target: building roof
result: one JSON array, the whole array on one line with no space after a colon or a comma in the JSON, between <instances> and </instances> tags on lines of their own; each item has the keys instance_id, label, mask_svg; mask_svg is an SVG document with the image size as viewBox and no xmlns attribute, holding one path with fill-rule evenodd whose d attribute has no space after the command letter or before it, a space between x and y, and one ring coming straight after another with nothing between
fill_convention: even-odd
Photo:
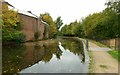
<instances>
[{"instance_id":1,"label":"building roof","mask_svg":"<svg viewBox=\"0 0 120 75\"><path fill-rule=\"evenodd\" d=\"M6 1L4 0L2 0L2 3L5 3L10 6L14 8L15 8L15 7Z\"/></svg>"},{"instance_id":2,"label":"building roof","mask_svg":"<svg viewBox=\"0 0 120 75\"><path fill-rule=\"evenodd\" d=\"M13 6L13 5L8 2L4 0L2 0L2 3L5 3L10 7L8 8L18 12L19 13L21 13L35 18L37 17L28 12L17 8Z\"/></svg>"},{"instance_id":3,"label":"building roof","mask_svg":"<svg viewBox=\"0 0 120 75\"><path fill-rule=\"evenodd\" d=\"M17 12L23 14L24 15L28 15L26 16L37 18L37 17L26 11L23 10L13 9L19 11Z\"/></svg>"},{"instance_id":4,"label":"building roof","mask_svg":"<svg viewBox=\"0 0 120 75\"><path fill-rule=\"evenodd\" d=\"M42 20L41 21L41 22L48 26L49 26L49 24Z\"/></svg>"},{"instance_id":5,"label":"building roof","mask_svg":"<svg viewBox=\"0 0 120 75\"><path fill-rule=\"evenodd\" d=\"M25 15L30 17L37 18L36 16L24 10L23 10L16 8L8 2L7 2L4 0L1 1L9 5L7 6L10 6L10 8L8 8L18 12L19 13L23 15ZM41 21L41 22L47 25L49 24L47 23L42 20ZM12 7L12 8L11 9L11 7Z\"/></svg>"}]
</instances>

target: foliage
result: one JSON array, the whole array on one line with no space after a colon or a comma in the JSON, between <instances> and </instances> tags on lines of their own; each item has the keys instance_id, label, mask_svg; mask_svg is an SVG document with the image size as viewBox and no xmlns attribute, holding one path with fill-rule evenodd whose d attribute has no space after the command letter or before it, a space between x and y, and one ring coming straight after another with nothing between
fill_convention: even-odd
<instances>
[{"instance_id":1,"label":"foliage","mask_svg":"<svg viewBox=\"0 0 120 75\"><path fill-rule=\"evenodd\" d=\"M16 12L12 10L8 10L8 6L3 4L2 9L3 9L2 12L2 40L4 41L1 41L5 44L6 43L11 43L9 42L14 43L18 44L21 43L25 41L25 35L18 30L21 30L21 23L18 15L17 12Z\"/></svg>"},{"instance_id":2,"label":"foliage","mask_svg":"<svg viewBox=\"0 0 120 75\"><path fill-rule=\"evenodd\" d=\"M117 29L116 27L117 32L115 33L117 33L117 37L120 37L120 30L117 28L120 28L120 1L118 0L108 0L107 4L106 2L107 7L110 11L113 10L117 15L117 27L116 25Z\"/></svg>"},{"instance_id":3,"label":"foliage","mask_svg":"<svg viewBox=\"0 0 120 75\"><path fill-rule=\"evenodd\" d=\"M39 40L40 34L39 32L35 32L34 37L37 42L38 38Z\"/></svg>"},{"instance_id":4,"label":"foliage","mask_svg":"<svg viewBox=\"0 0 120 75\"><path fill-rule=\"evenodd\" d=\"M119 0L113 1L114 0L110 0L104 5L108 5L106 6L111 9L112 11L113 9L116 13L120 13L120 1Z\"/></svg>"},{"instance_id":5,"label":"foliage","mask_svg":"<svg viewBox=\"0 0 120 75\"><path fill-rule=\"evenodd\" d=\"M50 31L49 35L51 39L52 38L55 37L57 32L57 28L55 23L49 13L43 13L45 14L41 14L40 17L42 20L49 24Z\"/></svg>"},{"instance_id":6,"label":"foliage","mask_svg":"<svg viewBox=\"0 0 120 75\"><path fill-rule=\"evenodd\" d=\"M120 63L120 51L118 50L111 50L113 51L108 51L108 53L112 55L112 57L116 58Z\"/></svg>"},{"instance_id":7,"label":"foliage","mask_svg":"<svg viewBox=\"0 0 120 75\"><path fill-rule=\"evenodd\" d=\"M3 30L4 28L10 31L15 30L16 30L16 29L18 25L19 23L20 25L20 20L18 15L16 14L18 13L12 10L8 10L7 5L4 5L3 3L2 10L3 8L2 13L2 21L3 19L2 26Z\"/></svg>"},{"instance_id":8,"label":"foliage","mask_svg":"<svg viewBox=\"0 0 120 75\"><path fill-rule=\"evenodd\" d=\"M117 28L120 28L120 1L118 1L112 2L112 0L110 1L107 3L106 2L107 8L102 11L102 12L91 14L84 18L81 23L75 22L73 22L67 25L68 24L64 25L64 27L62 29L62 33L63 35L76 36L85 37L98 40L103 39L108 39L113 38L120 37L120 30Z\"/></svg>"},{"instance_id":9,"label":"foliage","mask_svg":"<svg viewBox=\"0 0 120 75\"><path fill-rule=\"evenodd\" d=\"M61 21L61 16L59 16L55 21L56 26L57 24L57 26L58 31L63 24L62 19Z\"/></svg>"},{"instance_id":10,"label":"foliage","mask_svg":"<svg viewBox=\"0 0 120 75\"><path fill-rule=\"evenodd\" d=\"M83 35L83 27L80 22L74 21L76 22L71 22L71 23L67 25L68 24L64 25L64 26L61 31L63 35L72 36L76 36L83 37L84 33Z\"/></svg>"},{"instance_id":11,"label":"foliage","mask_svg":"<svg viewBox=\"0 0 120 75\"><path fill-rule=\"evenodd\" d=\"M97 39L106 39L115 37L119 36L118 31L119 30L116 30L118 26L117 21L118 23L117 16L117 15L113 10L109 11L107 7L103 12L97 13L95 13L86 17L83 21L83 23L82 23L84 27L83 26L85 33L85 34L88 38Z\"/></svg>"},{"instance_id":12,"label":"foliage","mask_svg":"<svg viewBox=\"0 0 120 75\"><path fill-rule=\"evenodd\" d=\"M59 30L62 25L63 25L63 21L62 23L63 19L62 21L61 16L57 17L57 19L55 21L55 22L57 29L57 35L60 36L61 34L60 30Z\"/></svg>"},{"instance_id":13,"label":"foliage","mask_svg":"<svg viewBox=\"0 0 120 75\"><path fill-rule=\"evenodd\" d=\"M2 37L3 44L14 43L18 44L23 43L25 39L25 35L22 33L18 31L13 32L6 30L2 30L2 34L3 32Z\"/></svg>"}]
</instances>

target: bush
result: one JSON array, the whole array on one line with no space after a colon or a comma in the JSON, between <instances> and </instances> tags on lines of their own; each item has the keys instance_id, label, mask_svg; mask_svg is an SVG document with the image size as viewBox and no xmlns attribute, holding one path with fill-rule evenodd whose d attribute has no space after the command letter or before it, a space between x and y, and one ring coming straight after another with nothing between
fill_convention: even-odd
<instances>
[{"instance_id":1,"label":"bush","mask_svg":"<svg viewBox=\"0 0 120 75\"><path fill-rule=\"evenodd\" d=\"M39 40L40 34L39 32L35 32L34 37L37 42L38 38Z\"/></svg>"},{"instance_id":2,"label":"bush","mask_svg":"<svg viewBox=\"0 0 120 75\"><path fill-rule=\"evenodd\" d=\"M17 32L13 34L13 39L12 40L17 43L23 43L25 40L25 35L24 34L20 32Z\"/></svg>"},{"instance_id":3,"label":"bush","mask_svg":"<svg viewBox=\"0 0 120 75\"><path fill-rule=\"evenodd\" d=\"M12 43L19 44L24 42L25 40L25 36L22 32L18 31L12 32L11 31L3 30L2 34L3 38L2 36L3 44L8 43Z\"/></svg>"}]
</instances>

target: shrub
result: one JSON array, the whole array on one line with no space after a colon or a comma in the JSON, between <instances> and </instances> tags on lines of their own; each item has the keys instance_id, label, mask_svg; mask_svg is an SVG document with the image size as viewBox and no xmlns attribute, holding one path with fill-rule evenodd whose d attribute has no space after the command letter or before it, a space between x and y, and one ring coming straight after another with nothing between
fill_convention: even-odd
<instances>
[{"instance_id":1,"label":"shrub","mask_svg":"<svg viewBox=\"0 0 120 75\"><path fill-rule=\"evenodd\" d=\"M18 31L13 32L5 30L1 30L3 31L2 34L3 38L2 36L3 44L6 43L12 43L19 44L24 42L25 40L25 36L22 32Z\"/></svg>"},{"instance_id":2,"label":"shrub","mask_svg":"<svg viewBox=\"0 0 120 75\"><path fill-rule=\"evenodd\" d=\"M25 35L23 33L19 32L15 32L13 35L13 36L12 40L17 43L23 43L25 40Z\"/></svg>"},{"instance_id":3,"label":"shrub","mask_svg":"<svg viewBox=\"0 0 120 75\"><path fill-rule=\"evenodd\" d=\"M38 38L39 40L40 34L39 32L35 32L34 37L37 42Z\"/></svg>"}]
</instances>

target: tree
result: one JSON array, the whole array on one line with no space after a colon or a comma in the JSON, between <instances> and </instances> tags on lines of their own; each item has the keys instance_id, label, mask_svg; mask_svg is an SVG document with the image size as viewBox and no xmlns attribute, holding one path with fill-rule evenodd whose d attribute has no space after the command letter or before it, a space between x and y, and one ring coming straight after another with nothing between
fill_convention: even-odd
<instances>
[{"instance_id":1,"label":"tree","mask_svg":"<svg viewBox=\"0 0 120 75\"><path fill-rule=\"evenodd\" d=\"M80 22L74 21L76 22L71 22L70 24L66 25L65 24L61 31L63 35L70 36L76 36L83 37L83 32L84 34L83 29L83 27Z\"/></svg>"},{"instance_id":2,"label":"tree","mask_svg":"<svg viewBox=\"0 0 120 75\"><path fill-rule=\"evenodd\" d=\"M63 24L62 19L61 21L61 16L59 16L55 21L56 26L57 24L57 26L58 31Z\"/></svg>"},{"instance_id":3,"label":"tree","mask_svg":"<svg viewBox=\"0 0 120 75\"><path fill-rule=\"evenodd\" d=\"M107 8L101 12L97 13L95 13L91 15L88 16L84 19L82 25L83 23L85 33L88 38L97 39L106 39L113 38L117 36L118 36L118 32L117 27L118 27L117 20L117 13L116 15L115 11L111 10L108 9L110 8Z\"/></svg>"},{"instance_id":4,"label":"tree","mask_svg":"<svg viewBox=\"0 0 120 75\"><path fill-rule=\"evenodd\" d=\"M7 5L5 4L3 4L2 7L3 11L2 9L2 38L3 42L2 40L3 44L5 44L10 42L17 43L21 43L25 41L25 35L21 32L20 31L21 27L20 29L21 26L21 23L18 15L17 12L13 11L14 10L9 10Z\"/></svg>"},{"instance_id":5,"label":"tree","mask_svg":"<svg viewBox=\"0 0 120 75\"><path fill-rule=\"evenodd\" d=\"M57 32L57 28L55 23L49 13L43 13L45 14L40 14L40 18L51 26L48 27L50 27L49 30L50 28L50 33L49 34L50 38L51 38L55 37Z\"/></svg>"},{"instance_id":6,"label":"tree","mask_svg":"<svg viewBox=\"0 0 120 75\"><path fill-rule=\"evenodd\" d=\"M83 19L81 23L76 21L74 22L69 23L71 24L65 25L62 29L62 33L63 35L74 36L80 36L78 37L84 36L88 38L99 40L97 39L108 39L113 38L120 37L120 30L117 28L120 28L120 1L111 1L113 0L110 1L107 3L106 4L108 7L103 10L102 12L91 14L85 18Z\"/></svg>"},{"instance_id":7,"label":"tree","mask_svg":"<svg viewBox=\"0 0 120 75\"><path fill-rule=\"evenodd\" d=\"M115 11L116 13L120 13L120 1L119 0L113 1L114 0L110 0L105 4L109 7L106 8L110 8L110 9Z\"/></svg>"},{"instance_id":8,"label":"tree","mask_svg":"<svg viewBox=\"0 0 120 75\"><path fill-rule=\"evenodd\" d=\"M117 37L120 37L120 30L117 28L120 28L120 0L114 0L116 1L110 0L106 3L107 7L109 4L109 7L108 7L110 11L112 10L116 12L117 16L117 26L116 31L117 29L116 33L117 31Z\"/></svg>"},{"instance_id":9,"label":"tree","mask_svg":"<svg viewBox=\"0 0 120 75\"><path fill-rule=\"evenodd\" d=\"M19 16L16 14L18 13L12 10L8 10L7 5L3 5L2 8L3 9L2 12L2 18L3 22L2 23L2 27L3 29L7 29L8 31L12 31L17 29L17 27L20 22Z\"/></svg>"},{"instance_id":10,"label":"tree","mask_svg":"<svg viewBox=\"0 0 120 75\"><path fill-rule=\"evenodd\" d=\"M61 16L59 16L55 21L55 22L57 29L57 35L61 35L61 32L59 31L60 27L64 24L63 23L61 19Z\"/></svg>"}]
</instances>

